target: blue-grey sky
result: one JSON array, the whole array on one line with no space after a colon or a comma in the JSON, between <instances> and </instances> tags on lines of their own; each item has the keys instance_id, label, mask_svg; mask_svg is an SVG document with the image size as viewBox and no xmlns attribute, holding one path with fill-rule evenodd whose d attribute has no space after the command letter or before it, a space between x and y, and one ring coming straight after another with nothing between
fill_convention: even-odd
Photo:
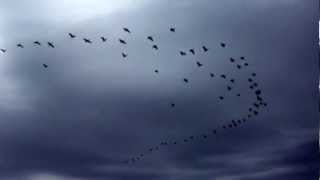
<instances>
[{"instance_id":1,"label":"blue-grey sky","mask_svg":"<svg viewBox=\"0 0 320 180\"><path fill-rule=\"evenodd\" d=\"M318 4L312 1L290 0L213 0L135 0L9 0L2 0L0 8L0 48L7 49L6 53L0 53L0 180L114 180L133 179L164 180L212 180L228 180L283 179L287 180L316 179L318 175L318 126L319 114L317 106L318 60L318 26L317 22ZM249 89L247 79L253 71L258 74L255 78L263 92L263 97L269 105L261 111L258 116L238 127L224 130L221 126L246 115L255 98ZM200 135L218 127L218 134L207 139L162 148L157 152L148 155L138 162L129 164L121 163L126 159L138 156L163 141L181 140L192 135ZM227 82L219 78L220 73L236 80L231 93L226 90ZM195 47L196 55L179 56L179 51L186 51ZM249 66L238 70L235 64L243 64L240 56L245 56ZM56 48L47 48L46 41L53 41ZM90 38L94 43L86 45L81 38ZM67 36L69 31L78 36L74 40ZM200 50L203 44L209 48L207 54ZM129 43L123 46L118 42L120 37ZM124 33L122 27L128 27L133 33ZM154 44L145 38L150 35L155 38ZM44 44L38 48L32 41L39 41ZM151 48L153 44L160 46L158 52ZM107 42L101 43L100 36L108 38ZM26 48L17 48L16 43L22 43ZM121 52L127 53L129 57L122 59ZM189 78L189 84L182 83L183 78ZM222 103L217 98L222 95L226 98ZM175 34L169 31L170 26L176 28ZM226 49L219 46L221 42L227 43ZM229 61L230 56L237 60L234 64ZM202 62L203 67L197 67L196 61ZM47 70L42 67L43 63L48 64ZM177 105L173 108L169 107L171 102ZM209 73L215 73L215 77L211 78ZM159 74L154 73L155 68L159 70ZM235 95L241 93L240 98Z\"/></svg>"}]
</instances>

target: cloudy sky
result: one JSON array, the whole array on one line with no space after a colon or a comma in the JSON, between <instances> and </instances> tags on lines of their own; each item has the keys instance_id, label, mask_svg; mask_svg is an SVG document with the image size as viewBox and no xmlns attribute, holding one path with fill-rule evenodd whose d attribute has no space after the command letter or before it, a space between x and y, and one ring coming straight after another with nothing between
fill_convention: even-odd
<instances>
[{"instance_id":1,"label":"cloudy sky","mask_svg":"<svg viewBox=\"0 0 320 180\"><path fill-rule=\"evenodd\" d=\"M318 27L317 20L318 6L315 1L289 0L174 0L9 0L1 0L0 13L0 48L7 49L6 53L0 53L0 180L114 180L133 179L164 180L212 180L226 180L283 179L287 180L316 179L318 175L318 122L319 118L318 103ZM221 126L245 117L255 98L246 79L254 72L258 75L254 77L268 106L259 111L259 115L236 128L221 129ZM180 141L192 135L196 137L217 128L218 134L209 136L207 140L197 138L191 142L161 147L159 151L149 153L148 148L157 146L162 141ZM218 77L221 73L235 79L232 91L227 92L226 81ZM125 160L138 156L143 153L146 157L134 163L124 164ZM179 56L179 50L187 51L191 48L196 49L196 55ZM244 65L241 56L245 56L249 66L237 69L236 64ZM81 38L90 38L94 43L86 45ZM56 49L47 47L48 40L54 42ZM118 38L126 39L128 45L120 45ZM200 51L203 44L210 49L207 53ZM78 36L74 40L68 37L69 31ZM122 27L128 27L133 33L124 33ZM155 43L146 40L147 36L154 36ZM101 43L100 36L108 37L107 42ZM33 41L39 41L44 44L38 48ZM158 52L152 49L153 44L160 46ZM26 48L17 48L16 43L22 43ZM183 78L189 78L189 84L182 83ZM169 31L170 26L176 28L175 34ZM221 42L227 43L226 49L219 46ZM122 58L121 52L128 53L128 58ZM196 60L203 64L202 68L197 67ZM236 63L230 63L229 57L236 59ZM219 96L224 96L226 100L219 101ZM43 68L41 64L48 64L48 69ZM215 77L211 78L209 73L215 73ZM154 73L155 68L159 70L158 74ZM173 109L170 103L177 104Z\"/></svg>"}]
</instances>

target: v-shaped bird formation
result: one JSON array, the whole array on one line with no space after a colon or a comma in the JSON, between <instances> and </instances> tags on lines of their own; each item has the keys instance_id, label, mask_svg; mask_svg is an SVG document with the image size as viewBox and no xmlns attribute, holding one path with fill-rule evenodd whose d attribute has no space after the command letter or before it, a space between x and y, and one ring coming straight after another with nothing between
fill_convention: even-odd
<instances>
[{"instance_id":1,"label":"v-shaped bird formation","mask_svg":"<svg viewBox=\"0 0 320 180\"><path fill-rule=\"evenodd\" d=\"M213 128L209 131L203 132L199 132L198 135L185 135L185 138L179 139L171 139L159 142L157 145L149 147L143 152L124 161L127 164L133 164L160 150L165 147L174 146L178 145L178 144L195 142L197 140L202 140L211 139L216 136L222 131L239 127L246 123L254 117L258 116L262 108L268 106L262 95L262 91L256 79L258 73L252 72L248 78L247 76L248 88L253 94L255 98L252 100L252 104L242 116L237 119L232 119L226 124L221 124L221 126ZM243 95L239 92L233 92L235 85L239 85L233 77L230 77L226 74L216 74L213 72L207 72L208 78L214 79L219 78L228 84L226 87L227 92L234 93L234 97L239 97ZM177 54L182 57L189 55L196 57L197 54L204 53L208 53L211 48L204 45L199 48L192 48L185 50L177 50ZM242 70L249 65L248 61L243 55L238 58L230 57L229 60L230 64L236 68L234 69ZM145 38L151 43L151 49L158 51L161 51L154 37L149 35ZM48 48L56 48L55 43L51 41L47 42L41 42L37 40L32 42L33 46L42 46L46 43ZM195 60L195 68L201 68L206 65L198 60ZM187 85L192 85L190 79L185 77L181 77L182 82ZM79 39L88 44L93 44L94 42L87 37L84 37ZM226 99L226 95L217 95L217 101L221 103ZM118 37L118 42L124 46L128 44L127 40ZM77 35L73 33L68 33L67 36L71 39L78 39ZM171 109L177 106L176 102L172 101L167 103ZM134 34L128 27L124 27L122 30L126 33L130 34ZM100 42L104 43L108 41L108 37L100 36ZM17 43L16 48L24 48L28 45L21 43ZM226 43L222 42L218 45L225 50L228 47ZM122 52L120 56L124 59L130 57L126 52ZM172 33L177 33L176 28L171 26L168 31ZM1 53L5 54L9 52L6 48L0 48ZM161 76L160 70L155 68L154 73ZM42 64L42 67L46 69L49 68L49 64ZM200 141L204 143L207 141Z\"/></svg>"}]
</instances>

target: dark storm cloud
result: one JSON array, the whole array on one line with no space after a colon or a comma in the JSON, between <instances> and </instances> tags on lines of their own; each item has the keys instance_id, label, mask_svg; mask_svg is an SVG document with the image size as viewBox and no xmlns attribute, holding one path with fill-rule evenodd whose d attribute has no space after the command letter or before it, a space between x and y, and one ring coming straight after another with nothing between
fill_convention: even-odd
<instances>
[{"instance_id":1,"label":"dark storm cloud","mask_svg":"<svg viewBox=\"0 0 320 180\"><path fill-rule=\"evenodd\" d=\"M51 16L49 12L44 14L43 21L36 19L37 12L28 19L15 14L12 22L6 22L9 28L5 31L13 38L1 37L9 46L8 54L0 58L5 68L3 73L9 82L0 79L8 87L0 90L2 94L10 94L1 105L0 158L1 162L0 173L3 178L42 179L161 179L291 179L314 177L317 171L317 120L319 116L317 109L316 91L312 88L317 82L317 62L316 51L317 25L312 23L311 19L315 18L317 10L312 3L295 1L216 1L156 1L109 15L105 17L96 15L71 25L71 19L46 21ZM252 71L256 71L265 96L270 106L262 111L260 116L239 128L222 132L216 137L174 147L168 147L133 165L124 165L120 162L146 151L149 146L158 145L162 140L186 138L190 135L196 135L229 121L241 117L251 103L252 95L247 95L247 89L238 85L247 83L246 79ZM57 27L46 36L42 35L38 38L43 41L53 40L57 48L53 49L31 47L36 33L42 33L32 26L17 30L16 24L29 24L29 21L41 23L44 30L48 27ZM237 81L236 90L244 95L237 101L225 92L225 84L219 80L212 81L209 76L210 70L217 74L226 73L228 77L234 77ZM199 48L206 44L210 49L208 56L200 55L199 59L204 65L203 69L197 69L192 57L181 58L178 54L179 50L187 50L191 48ZM251 66L242 73L228 63L228 58L246 56ZM80 39L69 40L67 32L74 32L79 38L86 37L92 39L93 45L84 44ZM147 35L153 35L159 47L159 52L153 52L146 39ZM219 104L216 99L221 93L227 96L225 104ZM11 47L18 41L25 43L26 49L18 49ZM8 16L12 17L13 5L3 7ZM129 41L125 49L117 41L119 37ZM121 30L123 26L129 27L133 33L129 35ZM173 25L178 29L175 34L169 33L168 28ZM106 44L98 42L101 35L108 37ZM227 43L227 49L221 49L218 44L223 41ZM182 81L183 76L190 79L190 84L186 86ZM121 56L123 50L130 55L125 61ZM171 100L178 104L174 110L169 107ZM49 69L42 69L41 63L48 63ZM152 73L155 67L160 70L159 76ZM44 3L38 6L47 7L49 3Z\"/></svg>"}]
</instances>

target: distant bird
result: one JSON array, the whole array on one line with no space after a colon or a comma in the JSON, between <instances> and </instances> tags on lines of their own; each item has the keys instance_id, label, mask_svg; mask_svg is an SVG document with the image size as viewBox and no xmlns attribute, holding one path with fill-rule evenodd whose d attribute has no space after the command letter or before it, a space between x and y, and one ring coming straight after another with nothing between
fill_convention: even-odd
<instances>
[{"instance_id":1,"label":"distant bird","mask_svg":"<svg viewBox=\"0 0 320 180\"><path fill-rule=\"evenodd\" d=\"M99 38L103 41L101 42L106 42L107 40L107 38L106 38L102 36L102 37Z\"/></svg>"},{"instance_id":2,"label":"distant bird","mask_svg":"<svg viewBox=\"0 0 320 180\"><path fill-rule=\"evenodd\" d=\"M158 50L159 49L157 45L153 45L152 48L156 50Z\"/></svg>"},{"instance_id":3,"label":"distant bird","mask_svg":"<svg viewBox=\"0 0 320 180\"><path fill-rule=\"evenodd\" d=\"M257 98L258 102L259 100L261 104L263 100L261 96L258 95Z\"/></svg>"},{"instance_id":4,"label":"distant bird","mask_svg":"<svg viewBox=\"0 0 320 180\"><path fill-rule=\"evenodd\" d=\"M253 89L254 89L254 86L251 86L248 88Z\"/></svg>"},{"instance_id":5,"label":"distant bird","mask_svg":"<svg viewBox=\"0 0 320 180\"><path fill-rule=\"evenodd\" d=\"M67 34L71 37L69 38L75 38L77 36L71 33L69 33Z\"/></svg>"},{"instance_id":6,"label":"distant bird","mask_svg":"<svg viewBox=\"0 0 320 180\"><path fill-rule=\"evenodd\" d=\"M216 130L212 130L212 133L215 134L218 132Z\"/></svg>"},{"instance_id":7,"label":"distant bird","mask_svg":"<svg viewBox=\"0 0 320 180\"><path fill-rule=\"evenodd\" d=\"M241 60L245 60L245 57L241 56L240 58Z\"/></svg>"},{"instance_id":8,"label":"distant bird","mask_svg":"<svg viewBox=\"0 0 320 180\"><path fill-rule=\"evenodd\" d=\"M202 136L205 140L207 137L207 135L203 134Z\"/></svg>"},{"instance_id":9,"label":"distant bird","mask_svg":"<svg viewBox=\"0 0 320 180\"><path fill-rule=\"evenodd\" d=\"M252 108L247 109L250 111L248 112L252 112Z\"/></svg>"},{"instance_id":10,"label":"distant bird","mask_svg":"<svg viewBox=\"0 0 320 180\"><path fill-rule=\"evenodd\" d=\"M175 145L178 143L176 141L172 143Z\"/></svg>"},{"instance_id":11,"label":"distant bird","mask_svg":"<svg viewBox=\"0 0 320 180\"><path fill-rule=\"evenodd\" d=\"M233 127L232 124L229 124L228 127L231 128Z\"/></svg>"},{"instance_id":12,"label":"distant bird","mask_svg":"<svg viewBox=\"0 0 320 180\"><path fill-rule=\"evenodd\" d=\"M153 72L158 73L159 73L159 71L157 69Z\"/></svg>"},{"instance_id":13,"label":"distant bird","mask_svg":"<svg viewBox=\"0 0 320 180\"><path fill-rule=\"evenodd\" d=\"M122 57L125 58L128 56L126 53L122 53Z\"/></svg>"},{"instance_id":14,"label":"distant bird","mask_svg":"<svg viewBox=\"0 0 320 180\"><path fill-rule=\"evenodd\" d=\"M224 43L220 43L220 46L224 48L225 46L226 48L226 44Z\"/></svg>"},{"instance_id":15,"label":"distant bird","mask_svg":"<svg viewBox=\"0 0 320 180\"><path fill-rule=\"evenodd\" d=\"M252 78L248 78L248 82L252 82L254 80Z\"/></svg>"},{"instance_id":16,"label":"distant bird","mask_svg":"<svg viewBox=\"0 0 320 180\"><path fill-rule=\"evenodd\" d=\"M222 100L225 98L223 96L219 96L219 99Z\"/></svg>"},{"instance_id":17,"label":"distant bird","mask_svg":"<svg viewBox=\"0 0 320 180\"><path fill-rule=\"evenodd\" d=\"M185 142L188 142L188 140L186 139L182 140Z\"/></svg>"},{"instance_id":18,"label":"distant bird","mask_svg":"<svg viewBox=\"0 0 320 180\"><path fill-rule=\"evenodd\" d=\"M222 78L225 79L226 77L227 76L223 74L219 76Z\"/></svg>"},{"instance_id":19,"label":"distant bird","mask_svg":"<svg viewBox=\"0 0 320 180\"><path fill-rule=\"evenodd\" d=\"M170 103L171 107L175 107L175 103L171 103L171 105Z\"/></svg>"},{"instance_id":20,"label":"distant bird","mask_svg":"<svg viewBox=\"0 0 320 180\"><path fill-rule=\"evenodd\" d=\"M119 39L119 42L123 44L127 44L127 42L122 39Z\"/></svg>"},{"instance_id":21,"label":"distant bird","mask_svg":"<svg viewBox=\"0 0 320 180\"><path fill-rule=\"evenodd\" d=\"M147 39L153 42L154 40L152 36L148 36Z\"/></svg>"},{"instance_id":22,"label":"distant bird","mask_svg":"<svg viewBox=\"0 0 320 180\"><path fill-rule=\"evenodd\" d=\"M202 46L203 51L206 52L209 50L206 46Z\"/></svg>"},{"instance_id":23,"label":"distant bird","mask_svg":"<svg viewBox=\"0 0 320 180\"><path fill-rule=\"evenodd\" d=\"M190 136L189 139L193 140L194 138L194 136Z\"/></svg>"},{"instance_id":24,"label":"distant bird","mask_svg":"<svg viewBox=\"0 0 320 180\"><path fill-rule=\"evenodd\" d=\"M234 58L230 58L230 62L233 62L231 63L235 62L235 59Z\"/></svg>"},{"instance_id":25,"label":"distant bird","mask_svg":"<svg viewBox=\"0 0 320 180\"><path fill-rule=\"evenodd\" d=\"M183 56L187 55L186 54L184 51L180 51L180 55Z\"/></svg>"},{"instance_id":26,"label":"distant bird","mask_svg":"<svg viewBox=\"0 0 320 180\"><path fill-rule=\"evenodd\" d=\"M185 78L182 80L186 83L189 83L189 80L186 78Z\"/></svg>"},{"instance_id":27,"label":"distant bird","mask_svg":"<svg viewBox=\"0 0 320 180\"><path fill-rule=\"evenodd\" d=\"M242 94L238 93L237 96L240 97L241 95Z\"/></svg>"},{"instance_id":28,"label":"distant bird","mask_svg":"<svg viewBox=\"0 0 320 180\"><path fill-rule=\"evenodd\" d=\"M254 73L250 74L254 77L256 76L256 73Z\"/></svg>"},{"instance_id":29,"label":"distant bird","mask_svg":"<svg viewBox=\"0 0 320 180\"><path fill-rule=\"evenodd\" d=\"M195 54L195 50L194 49L190 49L189 52L191 52L194 56Z\"/></svg>"},{"instance_id":30,"label":"distant bird","mask_svg":"<svg viewBox=\"0 0 320 180\"><path fill-rule=\"evenodd\" d=\"M153 150L153 148L149 148L149 152L152 152Z\"/></svg>"},{"instance_id":31,"label":"distant bird","mask_svg":"<svg viewBox=\"0 0 320 180\"><path fill-rule=\"evenodd\" d=\"M20 43L16 45L18 46L16 47L23 48L25 47Z\"/></svg>"},{"instance_id":32,"label":"distant bird","mask_svg":"<svg viewBox=\"0 0 320 180\"><path fill-rule=\"evenodd\" d=\"M5 53L7 50L5 49L0 49L1 52Z\"/></svg>"},{"instance_id":33,"label":"distant bird","mask_svg":"<svg viewBox=\"0 0 320 180\"><path fill-rule=\"evenodd\" d=\"M241 124L241 120L237 120L238 124Z\"/></svg>"},{"instance_id":34,"label":"distant bird","mask_svg":"<svg viewBox=\"0 0 320 180\"><path fill-rule=\"evenodd\" d=\"M248 63L244 63L244 66L248 66L249 64Z\"/></svg>"},{"instance_id":35,"label":"distant bird","mask_svg":"<svg viewBox=\"0 0 320 180\"><path fill-rule=\"evenodd\" d=\"M174 28L170 28L171 33L172 32L175 32L177 30Z\"/></svg>"},{"instance_id":36,"label":"distant bird","mask_svg":"<svg viewBox=\"0 0 320 180\"><path fill-rule=\"evenodd\" d=\"M242 66L238 64L237 67L239 69L243 68L242 67Z\"/></svg>"},{"instance_id":37,"label":"distant bird","mask_svg":"<svg viewBox=\"0 0 320 180\"><path fill-rule=\"evenodd\" d=\"M212 73L210 73L210 77L213 78L214 76L214 74Z\"/></svg>"},{"instance_id":38,"label":"distant bird","mask_svg":"<svg viewBox=\"0 0 320 180\"><path fill-rule=\"evenodd\" d=\"M128 33L132 33L131 32L128 28L123 28L124 31Z\"/></svg>"},{"instance_id":39,"label":"distant bird","mask_svg":"<svg viewBox=\"0 0 320 180\"><path fill-rule=\"evenodd\" d=\"M261 90L256 90L255 93L256 95L260 95L261 94Z\"/></svg>"},{"instance_id":40,"label":"distant bird","mask_svg":"<svg viewBox=\"0 0 320 180\"><path fill-rule=\"evenodd\" d=\"M228 91L231 91L232 89L232 87L228 86L227 87Z\"/></svg>"},{"instance_id":41,"label":"distant bird","mask_svg":"<svg viewBox=\"0 0 320 180\"><path fill-rule=\"evenodd\" d=\"M260 107L258 103L253 103L254 106L258 109Z\"/></svg>"},{"instance_id":42,"label":"distant bird","mask_svg":"<svg viewBox=\"0 0 320 180\"><path fill-rule=\"evenodd\" d=\"M222 129L226 129L226 126L225 125L221 126L224 128Z\"/></svg>"},{"instance_id":43,"label":"distant bird","mask_svg":"<svg viewBox=\"0 0 320 180\"><path fill-rule=\"evenodd\" d=\"M40 46L42 44L38 41L34 41L33 43L36 45Z\"/></svg>"},{"instance_id":44,"label":"distant bird","mask_svg":"<svg viewBox=\"0 0 320 180\"><path fill-rule=\"evenodd\" d=\"M236 81L234 79L230 79L230 82L233 83Z\"/></svg>"},{"instance_id":45,"label":"distant bird","mask_svg":"<svg viewBox=\"0 0 320 180\"><path fill-rule=\"evenodd\" d=\"M84 42L87 43L91 44L93 42L89 39L85 38L83 38Z\"/></svg>"},{"instance_id":46,"label":"distant bird","mask_svg":"<svg viewBox=\"0 0 320 180\"><path fill-rule=\"evenodd\" d=\"M49 47L54 48L55 48L54 44L51 42L49 42L47 43Z\"/></svg>"},{"instance_id":47,"label":"distant bird","mask_svg":"<svg viewBox=\"0 0 320 180\"><path fill-rule=\"evenodd\" d=\"M258 111L253 111L254 115L258 115Z\"/></svg>"},{"instance_id":48,"label":"distant bird","mask_svg":"<svg viewBox=\"0 0 320 180\"><path fill-rule=\"evenodd\" d=\"M253 84L254 87L258 87L258 85L256 82L254 83Z\"/></svg>"},{"instance_id":49,"label":"distant bird","mask_svg":"<svg viewBox=\"0 0 320 180\"><path fill-rule=\"evenodd\" d=\"M44 68L48 68L48 65L46 64L42 64Z\"/></svg>"},{"instance_id":50,"label":"distant bird","mask_svg":"<svg viewBox=\"0 0 320 180\"><path fill-rule=\"evenodd\" d=\"M198 61L196 63L198 67L202 67L204 65Z\"/></svg>"}]
</instances>

